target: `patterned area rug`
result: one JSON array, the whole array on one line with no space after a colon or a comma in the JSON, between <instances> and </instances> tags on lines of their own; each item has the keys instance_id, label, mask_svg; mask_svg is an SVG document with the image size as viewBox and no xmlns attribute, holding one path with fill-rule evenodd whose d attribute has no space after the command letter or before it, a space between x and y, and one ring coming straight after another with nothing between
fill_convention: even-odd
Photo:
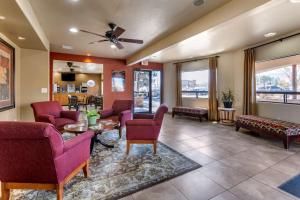
<instances>
[{"instance_id":1,"label":"patterned area rug","mask_svg":"<svg viewBox=\"0 0 300 200\"><path fill-rule=\"evenodd\" d=\"M116 138L118 137L118 132L107 132L104 136L116 141L115 148L109 149L104 147L100 144L95 144L94 150L91 159L90 168L91 174L89 178L84 178L82 172L74 178L65 186L64 195L64 200L71 200L78 199L82 200L99 199L117 199L154 185L201 167L202 166L193 161L160 142L158 144L157 154L153 155L151 145L133 145L129 155L127 156L125 152L126 142L124 138L118 141ZM26 199L31 200L56 200L56 195L55 191L42 191L20 190L14 190L11 199L16 200ZM71 136L67 134L63 134L65 139Z\"/></svg>"}]
</instances>

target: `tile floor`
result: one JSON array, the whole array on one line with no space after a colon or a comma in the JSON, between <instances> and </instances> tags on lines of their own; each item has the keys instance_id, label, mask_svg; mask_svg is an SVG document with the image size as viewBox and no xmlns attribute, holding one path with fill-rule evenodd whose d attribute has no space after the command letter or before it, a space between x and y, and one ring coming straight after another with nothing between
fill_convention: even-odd
<instances>
[{"instance_id":1,"label":"tile floor","mask_svg":"<svg viewBox=\"0 0 300 200\"><path fill-rule=\"evenodd\" d=\"M246 131L235 132L234 128L206 122L201 123L195 120L177 117L173 120L168 114L165 118L161 134L159 140L204 166L199 169L141 191L122 199L123 200L146 200L150 199L161 200L236 200L240 199L245 200L291 200L296 198L278 189L278 186L300 172L300 145L292 144L291 149L288 151L283 149L281 141L272 139L252 136Z\"/></svg>"}]
</instances>

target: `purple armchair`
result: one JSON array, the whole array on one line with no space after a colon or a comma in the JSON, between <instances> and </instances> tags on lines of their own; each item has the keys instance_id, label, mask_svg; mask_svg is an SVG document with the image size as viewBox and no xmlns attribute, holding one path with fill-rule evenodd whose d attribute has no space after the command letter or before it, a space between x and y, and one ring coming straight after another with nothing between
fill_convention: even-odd
<instances>
[{"instance_id":1,"label":"purple armchair","mask_svg":"<svg viewBox=\"0 0 300 200\"><path fill-rule=\"evenodd\" d=\"M80 112L76 111L63 111L63 110L60 104L56 101L47 101L43 102L36 102L31 104L32 109L33 108L35 120L37 122L44 122L53 124L59 131L63 130L64 125L68 124L72 124L77 122L79 117Z\"/></svg>"},{"instance_id":2,"label":"purple armchair","mask_svg":"<svg viewBox=\"0 0 300 200\"><path fill-rule=\"evenodd\" d=\"M68 141L64 142L60 134L53 125L47 123L31 122L0 122L0 176L2 196L3 200L9 200L10 189L37 189L50 190L52 189L57 191L57 199L61 200L63 197L63 186L82 169L86 178L90 172L88 170L90 154L90 141L95 133L88 131Z\"/></svg>"},{"instance_id":3,"label":"purple armchair","mask_svg":"<svg viewBox=\"0 0 300 200\"><path fill-rule=\"evenodd\" d=\"M100 120L105 119L110 119L116 122L119 122L119 136L121 139L122 134L122 130L125 125L125 122L132 119L133 113L132 115L133 105L133 101L131 100L115 100L113 104L111 109L100 111Z\"/></svg>"},{"instance_id":4,"label":"purple armchair","mask_svg":"<svg viewBox=\"0 0 300 200\"><path fill-rule=\"evenodd\" d=\"M163 121L164 115L168 110L168 109L167 105L163 104L162 103L156 112L154 116L146 115L135 115L135 118L140 118L138 119L130 120L126 122L126 130L127 148L126 152L129 153L130 148L131 144L153 144L153 150L155 155L156 153L157 141Z\"/></svg>"}]
</instances>

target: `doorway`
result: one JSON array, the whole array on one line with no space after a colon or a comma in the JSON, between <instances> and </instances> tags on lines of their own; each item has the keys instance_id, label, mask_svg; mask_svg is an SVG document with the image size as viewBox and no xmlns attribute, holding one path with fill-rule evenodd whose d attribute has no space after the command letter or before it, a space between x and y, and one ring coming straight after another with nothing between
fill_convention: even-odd
<instances>
[{"instance_id":1,"label":"doorway","mask_svg":"<svg viewBox=\"0 0 300 200\"><path fill-rule=\"evenodd\" d=\"M162 74L160 70L134 70L134 113L155 113L162 101Z\"/></svg>"}]
</instances>

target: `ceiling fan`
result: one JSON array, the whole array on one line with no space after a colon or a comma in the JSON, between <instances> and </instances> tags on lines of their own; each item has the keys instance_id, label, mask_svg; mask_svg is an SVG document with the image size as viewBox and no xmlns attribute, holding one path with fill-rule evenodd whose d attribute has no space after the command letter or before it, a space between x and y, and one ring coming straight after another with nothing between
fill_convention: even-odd
<instances>
[{"instance_id":1,"label":"ceiling fan","mask_svg":"<svg viewBox=\"0 0 300 200\"><path fill-rule=\"evenodd\" d=\"M80 67L80 66L73 65L75 64L72 62L65 62L67 63L66 70L68 70L73 73L78 72L76 71L80 71ZM77 70L78 68L79 70Z\"/></svg>"},{"instance_id":2,"label":"ceiling fan","mask_svg":"<svg viewBox=\"0 0 300 200\"><path fill-rule=\"evenodd\" d=\"M119 38L119 36L125 32L125 29L121 28L122 27L117 27L117 25L113 23L109 23L108 26L109 26L111 30L107 31L106 31L105 35L103 35L95 33L85 30L79 30L82 32L98 36L105 38L97 41L91 42L88 44L93 44L107 41L111 42L111 47L114 48L123 49L124 47L120 42L134 43L139 44L143 44L143 40L133 39L123 38Z\"/></svg>"}]
</instances>

